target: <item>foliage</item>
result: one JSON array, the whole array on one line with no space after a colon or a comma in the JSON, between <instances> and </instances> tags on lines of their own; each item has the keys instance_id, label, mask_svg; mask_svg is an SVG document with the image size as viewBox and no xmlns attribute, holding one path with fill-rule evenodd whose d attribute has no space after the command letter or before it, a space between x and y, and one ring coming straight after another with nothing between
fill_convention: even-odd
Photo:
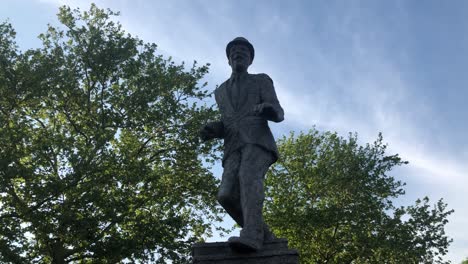
<instances>
[{"instance_id":1,"label":"foliage","mask_svg":"<svg viewBox=\"0 0 468 264\"><path fill-rule=\"evenodd\" d=\"M208 71L208 65L187 67L156 54L156 46L125 33L113 17L118 14L92 6L89 11L72 10L67 7L61 7L58 16L62 25L58 27L49 26L47 32L39 36L43 44L41 48L20 52L15 43L15 32L8 22L0 25L0 263L114 263L124 260L163 263L185 263L192 242L210 234L210 221L220 220L215 202L216 180L203 163L215 157L208 155L214 146L199 143L196 136L198 129L205 120L214 118L215 112L200 101L210 95L199 82Z\"/></svg>"},{"instance_id":2,"label":"foliage","mask_svg":"<svg viewBox=\"0 0 468 264\"><path fill-rule=\"evenodd\" d=\"M444 234L444 227L452 210L447 210L447 206L441 199L434 205L430 205L428 197L416 201L415 205L397 207L393 203L396 198L404 194L404 183L386 174L393 168L407 163L397 155L387 155L381 134L374 143L360 146L356 135L350 134L347 140L331 132L322 133L312 129L309 133L292 134L279 140L280 160L272 168L268 174L266 182L265 218L278 236L288 238L291 246L299 250L302 263L445 263L442 258L446 253L451 240Z\"/></svg>"}]
</instances>

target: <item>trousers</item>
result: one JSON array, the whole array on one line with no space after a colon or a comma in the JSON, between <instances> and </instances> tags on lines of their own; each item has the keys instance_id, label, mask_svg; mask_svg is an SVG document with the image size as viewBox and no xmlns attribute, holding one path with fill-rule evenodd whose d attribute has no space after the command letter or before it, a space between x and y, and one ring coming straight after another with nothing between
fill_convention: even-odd
<instances>
[{"instance_id":1,"label":"trousers","mask_svg":"<svg viewBox=\"0 0 468 264\"><path fill-rule=\"evenodd\" d=\"M270 165L274 162L274 155L258 145L252 144L247 144L230 154L224 163L224 170L221 183L217 197L218 201L227 212L242 228L240 236L259 241L263 241L267 232L270 232L263 219L262 213L264 198L264 181L265 175Z\"/></svg>"}]
</instances>

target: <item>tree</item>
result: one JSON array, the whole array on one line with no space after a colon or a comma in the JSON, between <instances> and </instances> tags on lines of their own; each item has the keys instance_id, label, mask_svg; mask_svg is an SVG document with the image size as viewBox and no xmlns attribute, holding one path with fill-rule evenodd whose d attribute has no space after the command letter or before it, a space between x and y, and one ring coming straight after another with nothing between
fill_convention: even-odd
<instances>
[{"instance_id":1,"label":"tree","mask_svg":"<svg viewBox=\"0 0 468 264\"><path fill-rule=\"evenodd\" d=\"M356 134L352 134L346 139L329 132L321 133L314 129L308 133L292 134L279 140L280 160L271 169L267 176L266 185L265 218L276 235L288 238L291 246L299 251L302 263L446 263L443 258L451 241L443 232L448 217L454 210L447 210L447 205L441 200L431 206L427 197L416 201L415 205L405 206L394 206L395 199L404 194L404 184L387 174L392 168L408 163L396 155L386 155L386 147L380 134L375 143L360 147Z\"/></svg>"},{"instance_id":2,"label":"tree","mask_svg":"<svg viewBox=\"0 0 468 264\"><path fill-rule=\"evenodd\" d=\"M462 264L468 264L468 258L467 258L460 263Z\"/></svg>"},{"instance_id":3,"label":"tree","mask_svg":"<svg viewBox=\"0 0 468 264\"><path fill-rule=\"evenodd\" d=\"M209 94L200 82L208 70L208 65L187 67L156 54L156 46L125 33L120 24L113 21L115 13L92 6L88 11L72 10L66 6L59 9L58 18L62 25L58 27L49 26L47 32L40 35L43 47L20 52L15 43L15 32L8 22L0 25L0 263L114 263L124 260L163 263L185 263L191 243L209 234L211 229L209 222L219 220L218 208L214 199L217 181L203 163L215 158L208 154L214 145L199 144L196 134L205 120L214 118L216 112L202 102Z\"/></svg>"}]
</instances>

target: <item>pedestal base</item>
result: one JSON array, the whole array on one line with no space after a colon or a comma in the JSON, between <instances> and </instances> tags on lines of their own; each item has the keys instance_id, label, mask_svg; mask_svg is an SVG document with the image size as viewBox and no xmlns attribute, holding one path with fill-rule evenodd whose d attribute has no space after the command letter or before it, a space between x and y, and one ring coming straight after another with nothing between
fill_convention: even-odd
<instances>
[{"instance_id":1,"label":"pedestal base","mask_svg":"<svg viewBox=\"0 0 468 264\"><path fill-rule=\"evenodd\" d=\"M277 239L271 242L266 242L260 251L252 253L240 253L232 250L227 242L203 243L198 243L193 245L192 250L193 264L298 264L298 254L296 250L288 249L287 243L287 239Z\"/></svg>"}]
</instances>

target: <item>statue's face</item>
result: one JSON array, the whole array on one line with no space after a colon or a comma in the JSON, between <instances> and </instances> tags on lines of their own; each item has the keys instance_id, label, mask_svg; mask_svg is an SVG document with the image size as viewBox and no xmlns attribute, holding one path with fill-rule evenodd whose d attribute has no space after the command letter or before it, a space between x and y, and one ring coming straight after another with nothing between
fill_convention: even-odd
<instances>
[{"instance_id":1,"label":"statue's face","mask_svg":"<svg viewBox=\"0 0 468 264\"><path fill-rule=\"evenodd\" d=\"M247 46L242 44L235 44L230 48L229 64L231 67L233 71L239 72L246 71L252 62L250 54L250 52Z\"/></svg>"}]
</instances>

